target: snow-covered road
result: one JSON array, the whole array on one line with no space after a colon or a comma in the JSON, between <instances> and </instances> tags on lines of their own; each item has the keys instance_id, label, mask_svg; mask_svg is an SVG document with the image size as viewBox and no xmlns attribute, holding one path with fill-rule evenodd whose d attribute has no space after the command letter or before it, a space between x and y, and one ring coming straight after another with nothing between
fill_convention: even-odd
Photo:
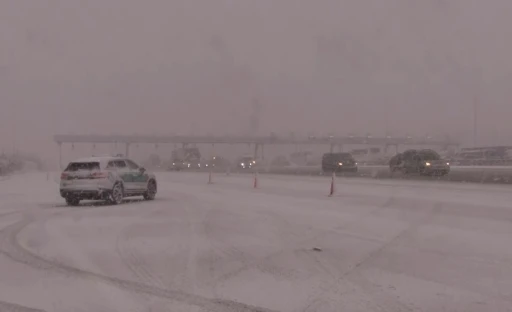
<instances>
[{"instance_id":1,"label":"snow-covered road","mask_svg":"<svg viewBox=\"0 0 512 312\"><path fill-rule=\"evenodd\" d=\"M385 180L337 179L335 197L328 197L329 178L260 175L258 189L254 189L251 175L214 175L214 184L207 184L208 176L202 173L164 173L159 175L159 192L155 201L128 200L121 206L89 205L66 207L59 195L55 176L38 173L16 176L0 181L0 311L108 312L113 311L219 311L301 311L305 312L432 311L512 311L512 191L508 186Z\"/></svg>"}]
</instances>

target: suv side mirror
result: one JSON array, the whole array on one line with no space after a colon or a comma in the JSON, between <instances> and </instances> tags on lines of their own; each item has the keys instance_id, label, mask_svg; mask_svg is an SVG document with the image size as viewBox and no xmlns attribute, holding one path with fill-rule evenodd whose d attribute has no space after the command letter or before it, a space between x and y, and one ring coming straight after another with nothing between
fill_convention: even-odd
<instances>
[{"instance_id":1,"label":"suv side mirror","mask_svg":"<svg viewBox=\"0 0 512 312\"><path fill-rule=\"evenodd\" d=\"M139 171L141 174L145 173L146 169L142 167L141 168L140 166Z\"/></svg>"}]
</instances>

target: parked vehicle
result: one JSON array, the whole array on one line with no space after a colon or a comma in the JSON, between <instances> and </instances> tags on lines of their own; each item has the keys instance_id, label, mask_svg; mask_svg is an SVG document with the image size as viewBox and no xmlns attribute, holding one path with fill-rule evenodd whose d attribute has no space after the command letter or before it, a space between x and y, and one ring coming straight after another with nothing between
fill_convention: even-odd
<instances>
[{"instance_id":1,"label":"parked vehicle","mask_svg":"<svg viewBox=\"0 0 512 312\"><path fill-rule=\"evenodd\" d=\"M357 172L358 170L357 163L350 153L325 153L322 158L322 171L326 173L339 172Z\"/></svg>"},{"instance_id":2,"label":"parked vehicle","mask_svg":"<svg viewBox=\"0 0 512 312\"><path fill-rule=\"evenodd\" d=\"M256 165L256 161L254 157L252 156L247 155L240 158L237 164L237 168L242 170L251 169L255 167Z\"/></svg>"},{"instance_id":3,"label":"parked vehicle","mask_svg":"<svg viewBox=\"0 0 512 312\"><path fill-rule=\"evenodd\" d=\"M436 151L428 149L418 150L411 149L395 156L390 160L389 164L391 172L401 172L404 174L436 175L445 175L449 173L450 169L450 162L442 158Z\"/></svg>"},{"instance_id":4,"label":"parked vehicle","mask_svg":"<svg viewBox=\"0 0 512 312\"><path fill-rule=\"evenodd\" d=\"M171 160L171 164L169 170L175 171L179 171L189 169L196 169L201 168L201 155L198 148L194 147L189 148L183 148L177 149L172 152Z\"/></svg>"}]
</instances>

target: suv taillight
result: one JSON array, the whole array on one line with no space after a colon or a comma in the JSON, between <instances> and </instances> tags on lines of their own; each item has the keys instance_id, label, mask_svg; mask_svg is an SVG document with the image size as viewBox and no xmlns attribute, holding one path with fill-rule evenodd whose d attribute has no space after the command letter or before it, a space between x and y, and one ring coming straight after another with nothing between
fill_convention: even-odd
<instances>
[{"instance_id":1,"label":"suv taillight","mask_svg":"<svg viewBox=\"0 0 512 312\"><path fill-rule=\"evenodd\" d=\"M62 172L61 175L60 179L63 180L67 180L68 178L68 174L66 172Z\"/></svg>"},{"instance_id":2,"label":"suv taillight","mask_svg":"<svg viewBox=\"0 0 512 312\"><path fill-rule=\"evenodd\" d=\"M95 172L91 174L91 178L95 179L106 178L108 177L108 173L106 172Z\"/></svg>"}]
</instances>

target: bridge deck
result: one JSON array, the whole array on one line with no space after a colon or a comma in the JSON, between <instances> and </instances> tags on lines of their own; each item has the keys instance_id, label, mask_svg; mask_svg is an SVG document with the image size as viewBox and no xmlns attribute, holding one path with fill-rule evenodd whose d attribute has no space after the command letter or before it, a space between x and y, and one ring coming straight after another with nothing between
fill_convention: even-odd
<instances>
[{"instance_id":1,"label":"bridge deck","mask_svg":"<svg viewBox=\"0 0 512 312\"><path fill-rule=\"evenodd\" d=\"M171 143L220 144L299 144L303 145L326 144L340 145L347 144L389 145L438 145L445 146L458 145L458 142L447 140L437 140L426 138L415 138L399 137L395 138L387 137L355 137L351 136L341 137L298 138L286 138L274 136L253 136L177 136L125 135L54 135L54 141L59 144L66 143L143 143L160 144Z\"/></svg>"}]
</instances>

